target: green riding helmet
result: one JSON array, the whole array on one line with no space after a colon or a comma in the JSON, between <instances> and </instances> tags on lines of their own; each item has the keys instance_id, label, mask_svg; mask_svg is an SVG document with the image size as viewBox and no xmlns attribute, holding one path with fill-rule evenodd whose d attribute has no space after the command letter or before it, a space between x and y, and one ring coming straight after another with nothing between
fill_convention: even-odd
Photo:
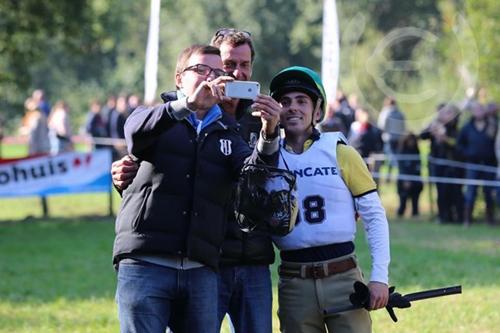
<instances>
[{"instance_id":1,"label":"green riding helmet","mask_svg":"<svg viewBox=\"0 0 500 333\"><path fill-rule=\"evenodd\" d=\"M320 104L321 111L320 118L318 122L322 121L325 115L326 103L326 93L320 77L317 73L309 68L300 66L293 66L284 69L274 76L270 84L270 94L275 100L279 100L283 94L293 91L299 91L308 95L316 105L318 98L321 98L321 106Z\"/></svg>"}]
</instances>

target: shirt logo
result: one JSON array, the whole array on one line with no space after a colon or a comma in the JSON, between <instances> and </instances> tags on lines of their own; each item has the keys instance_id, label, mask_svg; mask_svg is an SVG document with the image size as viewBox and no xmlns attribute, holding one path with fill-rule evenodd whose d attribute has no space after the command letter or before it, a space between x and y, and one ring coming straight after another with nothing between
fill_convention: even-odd
<instances>
[{"instance_id":1,"label":"shirt logo","mask_svg":"<svg viewBox=\"0 0 500 333\"><path fill-rule=\"evenodd\" d=\"M337 167L333 166L328 166L326 167L307 167L303 169L294 170L294 173L296 177L306 177L325 176L338 175Z\"/></svg>"},{"instance_id":2,"label":"shirt logo","mask_svg":"<svg viewBox=\"0 0 500 333\"><path fill-rule=\"evenodd\" d=\"M220 150L223 154L227 156L231 155L232 152L231 147L232 142L230 140L226 139L220 139Z\"/></svg>"}]
</instances>

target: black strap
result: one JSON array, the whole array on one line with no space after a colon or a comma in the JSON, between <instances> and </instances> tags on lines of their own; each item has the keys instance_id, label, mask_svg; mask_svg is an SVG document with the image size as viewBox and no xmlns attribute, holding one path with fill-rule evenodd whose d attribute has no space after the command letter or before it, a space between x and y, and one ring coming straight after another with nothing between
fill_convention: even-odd
<instances>
[{"instance_id":1,"label":"black strap","mask_svg":"<svg viewBox=\"0 0 500 333\"><path fill-rule=\"evenodd\" d=\"M282 159L287 170L290 171L290 170L286 161L283 154L281 149L279 149L279 152Z\"/></svg>"}]
</instances>

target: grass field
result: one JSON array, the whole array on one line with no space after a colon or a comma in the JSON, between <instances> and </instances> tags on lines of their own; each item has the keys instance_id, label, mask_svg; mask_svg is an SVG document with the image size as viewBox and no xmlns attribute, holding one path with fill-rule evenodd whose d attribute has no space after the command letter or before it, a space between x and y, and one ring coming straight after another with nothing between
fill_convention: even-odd
<instances>
[{"instance_id":1,"label":"grass field","mask_svg":"<svg viewBox=\"0 0 500 333\"><path fill-rule=\"evenodd\" d=\"M51 218L42 218L39 198L0 199L0 332L118 332L118 323L114 299L115 273L111 265L114 219L107 216L108 198L106 194L81 194L76 195L48 197ZM390 269L391 283L403 294L420 290L462 284L464 294L417 302L409 309L396 311L400 322L393 323L384 310L373 312L374 332L380 333L403 332L453 333L458 332L473 332L490 333L497 332L500 325L500 229L480 223L466 229L458 225L439 225L431 221L429 193L423 193L421 199L422 216L417 219L397 219L393 216L398 202L393 184L383 184L381 194L390 219L392 261ZM370 262L362 228L358 228L356 242L358 256L367 276ZM277 281L276 263L272 268L275 292ZM116 213L120 198L115 194L113 198ZM278 332L278 319L274 315L274 331ZM276 293L274 299L274 314L277 309ZM228 332L226 324L223 331Z\"/></svg>"},{"instance_id":2,"label":"grass field","mask_svg":"<svg viewBox=\"0 0 500 333\"><path fill-rule=\"evenodd\" d=\"M21 221L0 222L0 332L114 332L118 330L114 300L115 274L111 266L111 252L114 233L112 218L100 217L74 218L56 217L48 220L33 218ZM411 309L398 311L400 322L392 323L384 311L373 312L374 332L496 332L500 324L500 230L481 224L465 230L462 226L439 225L423 221L391 220L391 246L392 252L391 281L402 293L457 284L463 285L464 294L460 295L418 302ZM361 229L356 241L360 259L363 267L369 267L369 257ZM276 267L273 267L273 281L276 286ZM274 328L278 332L278 322L275 316ZM0 220L6 220L1 218L6 207L1 207Z\"/></svg>"}]
</instances>

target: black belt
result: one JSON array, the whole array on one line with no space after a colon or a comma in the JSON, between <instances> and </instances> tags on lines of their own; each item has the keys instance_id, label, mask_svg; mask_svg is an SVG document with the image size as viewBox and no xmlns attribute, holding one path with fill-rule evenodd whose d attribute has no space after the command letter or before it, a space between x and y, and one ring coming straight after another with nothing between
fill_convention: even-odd
<instances>
[{"instance_id":1,"label":"black belt","mask_svg":"<svg viewBox=\"0 0 500 333\"><path fill-rule=\"evenodd\" d=\"M280 252L280 256L283 262L289 262L304 263L311 262L320 262L329 261L335 258L338 258L346 256L354 252L355 247L352 241L347 242L330 244L293 250L285 250Z\"/></svg>"},{"instance_id":2,"label":"black belt","mask_svg":"<svg viewBox=\"0 0 500 333\"><path fill-rule=\"evenodd\" d=\"M336 274L345 272L356 267L356 264L353 258L349 258L339 261L334 261L325 263L305 264L282 263L278 269L279 274L283 276L295 277L299 277L303 279L319 279L327 277Z\"/></svg>"}]
</instances>

